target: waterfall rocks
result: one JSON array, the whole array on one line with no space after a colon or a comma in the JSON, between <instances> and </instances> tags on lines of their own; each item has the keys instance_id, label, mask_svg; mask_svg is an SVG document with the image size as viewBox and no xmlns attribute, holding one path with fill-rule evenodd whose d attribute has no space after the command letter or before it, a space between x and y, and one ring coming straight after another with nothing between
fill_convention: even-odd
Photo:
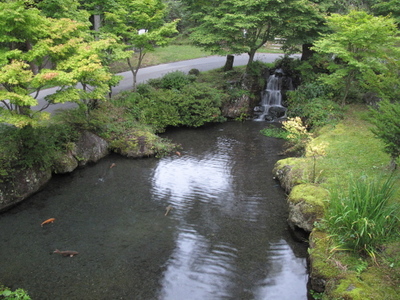
<instances>
[{"instance_id":1,"label":"waterfall rocks","mask_svg":"<svg viewBox=\"0 0 400 300\"><path fill-rule=\"evenodd\" d=\"M286 97L286 91L294 89L291 78L287 76L285 72L281 69L276 69L271 72L267 77L267 81L266 86L263 92L262 92L260 104L254 108L255 120L260 121L273 121L279 119L285 118L287 109L284 105L284 101Z\"/></svg>"}]
</instances>

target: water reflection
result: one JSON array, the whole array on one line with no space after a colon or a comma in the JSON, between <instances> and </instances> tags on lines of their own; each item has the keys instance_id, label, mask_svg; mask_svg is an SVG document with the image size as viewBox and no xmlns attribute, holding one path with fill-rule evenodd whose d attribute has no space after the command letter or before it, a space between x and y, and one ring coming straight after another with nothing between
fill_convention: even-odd
<instances>
[{"instance_id":1,"label":"water reflection","mask_svg":"<svg viewBox=\"0 0 400 300\"><path fill-rule=\"evenodd\" d=\"M220 124L198 129L186 129L168 133L168 137L182 145L182 156L133 160L117 156L107 157L98 163L79 170L70 175L54 178L47 188L19 206L0 216L1 244L0 283L27 289L34 300L129 299L161 300L212 299L280 299L306 300L306 283L307 277L305 265L306 248L292 241L286 224L287 208L284 193L272 178L271 171L281 147L280 141L266 138L259 134L261 122ZM73 258L64 258L51 253L56 249L78 251L79 255ZM54 216L58 221L42 228L40 222ZM165 208L172 204L173 210L165 217Z\"/></svg>"},{"instance_id":2,"label":"water reflection","mask_svg":"<svg viewBox=\"0 0 400 300\"><path fill-rule=\"evenodd\" d=\"M274 181L265 175L264 170L270 168L270 161L261 158L275 146L266 144L264 140L239 134L227 126L215 139L207 132L197 131L196 140L201 141L193 147L194 142L191 138L191 146L182 157L169 157L161 160L156 166L152 182L152 194L155 201L172 204L175 210L171 217L179 223L175 240L175 249L168 261L163 277L159 299L186 299L188 295L193 299L306 299L306 285L307 277L304 257L297 257L288 243L282 237L289 238L286 230L286 219L281 217L287 213L283 195ZM185 136L182 140L185 149Z\"/></svg>"},{"instance_id":3,"label":"water reflection","mask_svg":"<svg viewBox=\"0 0 400 300\"><path fill-rule=\"evenodd\" d=\"M255 290L255 299L273 299L288 300L305 298L304 294L306 293L307 278L305 275L306 263L303 258L296 257L288 244L283 239L277 243L270 245L269 253L268 255L271 263L270 272L266 278L259 282L258 286ZM302 282L304 284L298 284Z\"/></svg>"}]
</instances>

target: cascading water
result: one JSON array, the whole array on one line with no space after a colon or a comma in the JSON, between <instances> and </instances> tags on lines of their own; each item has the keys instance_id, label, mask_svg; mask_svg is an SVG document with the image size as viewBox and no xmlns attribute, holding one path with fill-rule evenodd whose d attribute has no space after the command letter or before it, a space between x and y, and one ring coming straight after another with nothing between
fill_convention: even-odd
<instances>
[{"instance_id":1,"label":"cascading water","mask_svg":"<svg viewBox=\"0 0 400 300\"><path fill-rule=\"evenodd\" d=\"M261 102L259 106L254 109L256 114L259 115L254 119L257 121L263 121L265 120L272 121L278 118L282 118L286 117L286 108L282 104L282 91L284 83L284 79L290 83L288 89L292 89L291 82L288 77L284 77L283 69L276 69L274 74L270 75L268 79L266 88L263 93Z\"/></svg>"}]
</instances>

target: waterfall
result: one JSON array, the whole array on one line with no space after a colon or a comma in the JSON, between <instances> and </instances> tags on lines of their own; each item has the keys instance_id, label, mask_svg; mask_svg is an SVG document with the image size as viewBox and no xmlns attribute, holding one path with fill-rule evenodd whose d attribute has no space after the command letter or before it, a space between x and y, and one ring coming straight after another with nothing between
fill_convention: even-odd
<instances>
[{"instance_id":1,"label":"waterfall","mask_svg":"<svg viewBox=\"0 0 400 300\"><path fill-rule=\"evenodd\" d=\"M284 77L283 71L281 69L277 69L274 74L270 75L267 81L266 89L263 92L260 105L255 107L255 112L258 116L254 119L257 121L263 121L265 120L272 121L276 119L286 117L286 108L282 104L282 91L284 80L282 79L286 79L287 83L289 83L287 89L292 89L291 82L290 78Z\"/></svg>"}]
</instances>

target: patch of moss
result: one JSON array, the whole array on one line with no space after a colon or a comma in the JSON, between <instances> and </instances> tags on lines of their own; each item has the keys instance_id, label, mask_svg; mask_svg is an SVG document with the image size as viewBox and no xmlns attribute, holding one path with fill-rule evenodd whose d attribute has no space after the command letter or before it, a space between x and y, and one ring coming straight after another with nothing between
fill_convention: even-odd
<instances>
[{"instance_id":1,"label":"patch of moss","mask_svg":"<svg viewBox=\"0 0 400 300\"><path fill-rule=\"evenodd\" d=\"M310 245L309 252L311 265L311 275L314 277L324 278L322 279L326 280L337 277L340 273L340 270L334 265L333 261L329 260L330 255L329 250L331 248L332 242L330 238L327 233L314 228L310 235Z\"/></svg>"},{"instance_id":2,"label":"patch of moss","mask_svg":"<svg viewBox=\"0 0 400 300\"><path fill-rule=\"evenodd\" d=\"M329 198L329 192L325 189L315 184L306 183L304 184L300 184L295 186L292 190L289 196L288 200L295 204L301 202L306 202L312 206L319 207L325 207L326 200Z\"/></svg>"},{"instance_id":3,"label":"patch of moss","mask_svg":"<svg viewBox=\"0 0 400 300\"><path fill-rule=\"evenodd\" d=\"M295 186L302 183L307 182L305 175L309 167L307 158L296 158L290 157L278 161L275 165L273 172L280 182L283 188L289 193L292 189Z\"/></svg>"}]
</instances>

